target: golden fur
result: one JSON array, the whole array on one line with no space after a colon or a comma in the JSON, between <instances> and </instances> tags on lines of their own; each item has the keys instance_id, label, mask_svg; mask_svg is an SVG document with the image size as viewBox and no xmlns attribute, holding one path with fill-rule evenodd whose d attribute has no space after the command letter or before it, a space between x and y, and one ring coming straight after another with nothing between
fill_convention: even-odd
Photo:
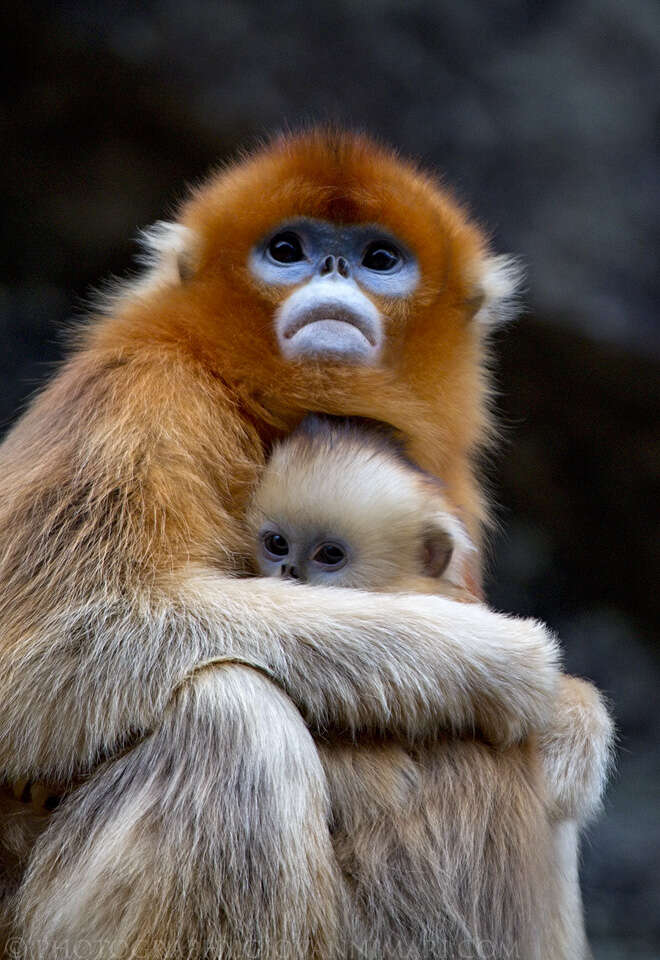
<instances>
[{"instance_id":1,"label":"golden fur","mask_svg":"<svg viewBox=\"0 0 660 960\"><path fill-rule=\"evenodd\" d=\"M370 895L369 876L336 859L327 831L328 791L317 754L320 740L347 737L367 767L378 766L376 740L422 745L444 731L459 736L483 733L484 767L464 787L472 796L464 817L442 835L458 881L439 927L423 913L387 913L397 938L409 935L424 956L438 958L460 933L470 940L464 956L480 956L476 938L491 927L501 947L538 940L534 922L540 871L529 843L538 807L532 772L507 759L510 746L546 724L557 683L557 648L543 626L444 598L333 590L239 577L248 549L242 515L271 445L311 410L372 417L401 430L410 458L446 480L448 497L477 543L486 508L473 472L473 455L488 433L484 339L488 326L506 307L512 288L507 264L491 256L481 233L432 179L361 137L322 131L282 140L211 178L183 208L179 222L150 234L149 273L111 298L81 333L74 353L0 447L0 775L8 782L25 779L59 784L69 791L39 837L3 875L7 930L28 956L52 957L90 943L93 956L158 960L200 956L291 960L347 955L346 932ZM263 232L294 212L346 222L378 222L401 236L419 258L423 282L407 301L378 303L386 322L387 347L377 367L283 361L271 328L277 293L255 285L246 268L247 251ZM495 804L517 824L510 846L488 852L489 871L480 872L486 848L479 838ZM370 931L368 908L362 934L369 956L380 956L381 928ZM463 895L471 873L484 885L477 902Z\"/></svg>"}]
</instances>

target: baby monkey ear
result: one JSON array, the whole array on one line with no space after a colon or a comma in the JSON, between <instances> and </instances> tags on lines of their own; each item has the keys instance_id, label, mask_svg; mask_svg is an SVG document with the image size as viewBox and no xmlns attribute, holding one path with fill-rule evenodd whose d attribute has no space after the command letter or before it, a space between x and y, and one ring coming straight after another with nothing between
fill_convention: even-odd
<instances>
[{"instance_id":1,"label":"baby monkey ear","mask_svg":"<svg viewBox=\"0 0 660 960\"><path fill-rule=\"evenodd\" d=\"M462 523L452 512L441 510L429 519L425 528L422 541L422 567L425 576L443 579L459 588L465 588L470 554L475 553L475 548Z\"/></svg>"},{"instance_id":2,"label":"baby monkey ear","mask_svg":"<svg viewBox=\"0 0 660 960\"><path fill-rule=\"evenodd\" d=\"M422 566L424 575L433 578L439 578L446 572L451 561L454 549L454 540L443 523L437 522L427 527L423 535L422 548Z\"/></svg>"}]
</instances>

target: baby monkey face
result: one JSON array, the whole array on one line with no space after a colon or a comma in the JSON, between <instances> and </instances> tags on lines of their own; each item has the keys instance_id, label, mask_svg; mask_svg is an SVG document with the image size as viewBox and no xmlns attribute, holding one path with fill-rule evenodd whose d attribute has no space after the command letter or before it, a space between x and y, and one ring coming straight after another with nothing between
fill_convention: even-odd
<instances>
[{"instance_id":1,"label":"baby monkey face","mask_svg":"<svg viewBox=\"0 0 660 960\"><path fill-rule=\"evenodd\" d=\"M279 576L303 581L311 584L345 586L351 585L351 568L354 552L344 538L332 533L326 534L322 529L297 525L294 529L272 521L264 524L258 535L257 561L261 575L267 576Z\"/></svg>"},{"instance_id":2,"label":"baby monkey face","mask_svg":"<svg viewBox=\"0 0 660 960\"><path fill-rule=\"evenodd\" d=\"M354 426L349 419L308 417L294 434L276 446L255 493L248 517L255 547L254 562L262 576L284 577L315 585L339 586L379 591L451 593L445 586L463 587L467 554L473 549L464 528L450 508L438 482L420 472L404 459L397 447L381 433Z\"/></svg>"}]
</instances>

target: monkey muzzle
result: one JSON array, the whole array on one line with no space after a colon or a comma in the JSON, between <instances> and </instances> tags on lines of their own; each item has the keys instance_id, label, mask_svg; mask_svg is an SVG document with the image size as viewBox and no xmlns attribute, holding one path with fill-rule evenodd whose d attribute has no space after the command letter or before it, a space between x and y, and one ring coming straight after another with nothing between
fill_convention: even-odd
<instances>
[{"instance_id":1,"label":"monkey muzzle","mask_svg":"<svg viewBox=\"0 0 660 960\"><path fill-rule=\"evenodd\" d=\"M280 347L286 359L314 358L357 363L374 363L379 358L383 336L382 316L371 300L351 281L319 279L308 283L291 294L278 310L276 316L276 330Z\"/></svg>"}]
</instances>

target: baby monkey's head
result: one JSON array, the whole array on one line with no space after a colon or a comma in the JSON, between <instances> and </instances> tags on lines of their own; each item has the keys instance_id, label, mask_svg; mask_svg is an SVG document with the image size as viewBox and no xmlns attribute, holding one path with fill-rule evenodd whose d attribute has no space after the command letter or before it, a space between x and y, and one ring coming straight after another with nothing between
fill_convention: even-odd
<instances>
[{"instance_id":1,"label":"baby monkey's head","mask_svg":"<svg viewBox=\"0 0 660 960\"><path fill-rule=\"evenodd\" d=\"M286 577L317 585L331 585L381 591L437 592L463 596L467 555L474 549L463 526L447 504L440 482L411 465L385 427L361 421L312 415L305 418L298 430L275 447L253 499L248 518L255 545L255 564L262 575Z\"/></svg>"}]
</instances>

